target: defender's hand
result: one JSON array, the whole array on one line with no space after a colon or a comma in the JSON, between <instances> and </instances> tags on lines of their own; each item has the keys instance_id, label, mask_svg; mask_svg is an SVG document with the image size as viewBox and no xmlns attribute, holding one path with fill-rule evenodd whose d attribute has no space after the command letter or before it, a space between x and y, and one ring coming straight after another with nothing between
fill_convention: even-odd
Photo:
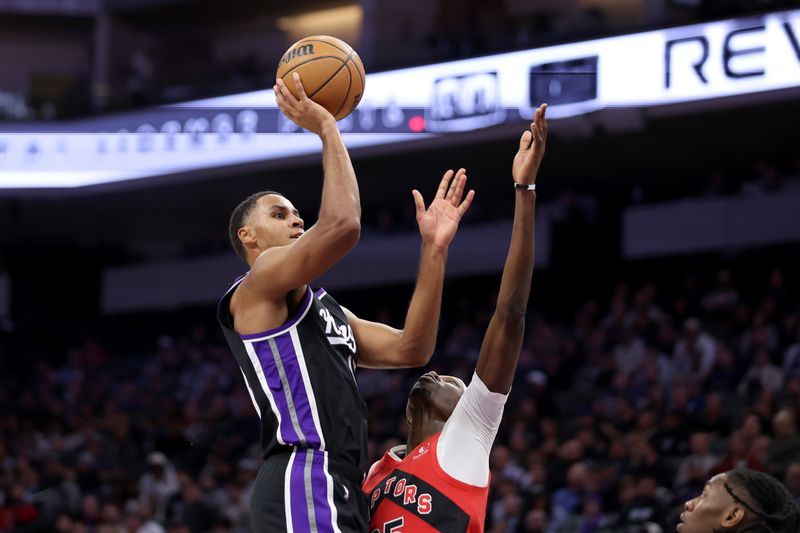
<instances>
[{"instance_id":1,"label":"defender's hand","mask_svg":"<svg viewBox=\"0 0 800 533\"><path fill-rule=\"evenodd\" d=\"M512 168L512 175L516 183L529 184L535 183L537 173L545 152L547 133L547 124L545 114L548 104L543 104L535 111L534 120L531 124L530 129L525 131L521 136L519 149L513 161Z\"/></svg>"},{"instance_id":2,"label":"defender's hand","mask_svg":"<svg viewBox=\"0 0 800 533\"><path fill-rule=\"evenodd\" d=\"M422 238L424 243L443 248L448 246L455 235L459 222L468 209L474 197L474 189L468 192L465 199L461 201L467 179L465 169L461 168L454 176L453 170L448 170L443 176L434 200L426 210L422 196L416 189L412 191L416 207L416 218Z\"/></svg>"},{"instance_id":3,"label":"defender's hand","mask_svg":"<svg viewBox=\"0 0 800 533\"><path fill-rule=\"evenodd\" d=\"M292 74L295 90L300 98L295 98L282 79L278 79L273 87L277 103L282 112L297 125L319 136L325 128L332 125L335 127L335 119L326 109L309 98L305 92L299 74L295 72Z\"/></svg>"}]
</instances>

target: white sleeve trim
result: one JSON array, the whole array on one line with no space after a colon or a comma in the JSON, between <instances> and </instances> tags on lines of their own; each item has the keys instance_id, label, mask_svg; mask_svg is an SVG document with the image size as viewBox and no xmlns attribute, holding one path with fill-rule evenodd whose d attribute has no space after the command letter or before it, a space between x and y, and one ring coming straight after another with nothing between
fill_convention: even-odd
<instances>
[{"instance_id":1,"label":"white sleeve trim","mask_svg":"<svg viewBox=\"0 0 800 533\"><path fill-rule=\"evenodd\" d=\"M437 459L442 469L449 475L457 480L474 486L485 487L489 481L489 454L498 430L508 395L490 391L474 372L472 379L441 432L437 448Z\"/></svg>"}]
</instances>

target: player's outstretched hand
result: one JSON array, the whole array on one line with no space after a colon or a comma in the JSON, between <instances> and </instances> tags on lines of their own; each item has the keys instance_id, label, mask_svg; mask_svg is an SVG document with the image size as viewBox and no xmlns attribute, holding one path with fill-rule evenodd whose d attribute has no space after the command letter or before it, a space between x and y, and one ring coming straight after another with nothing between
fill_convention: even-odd
<instances>
[{"instance_id":1,"label":"player's outstretched hand","mask_svg":"<svg viewBox=\"0 0 800 533\"><path fill-rule=\"evenodd\" d=\"M320 135L326 126L335 125L335 119L326 109L309 98L305 92L299 74L293 73L292 78L298 98L291 93L282 79L278 79L273 87L277 103L282 112L297 125L315 134Z\"/></svg>"},{"instance_id":2,"label":"player's outstretched hand","mask_svg":"<svg viewBox=\"0 0 800 533\"><path fill-rule=\"evenodd\" d=\"M535 112L533 121L530 128L521 135L519 149L512 163L512 175L516 183L529 184L535 183L537 173L545 152L547 133L547 123L545 115L548 104L542 104Z\"/></svg>"},{"instance_id":3,"label":"player's outstretched hand","mask_svg":"<svg viewBox=\"0 0 800 533\"><path fill-rule=\"evenodd\" d=\"M424 243L444 248L448 246L454 237L461 219L468 209L474 197L474 190L470 190L462 201L464 191L467 178L465 169L461 168L455 173L451 170L447 170L443 176L434 199L426 210L422 195L416 190L412 191L416 207L416 218L422 238Z\"/></svg>"}]
</instances>

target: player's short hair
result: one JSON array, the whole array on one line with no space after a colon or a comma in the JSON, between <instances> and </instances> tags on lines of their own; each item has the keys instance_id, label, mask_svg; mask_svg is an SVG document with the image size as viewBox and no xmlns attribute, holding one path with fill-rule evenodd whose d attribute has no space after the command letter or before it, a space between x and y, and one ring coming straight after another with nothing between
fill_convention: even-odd
<instances>
[{"instance_id":1,"label":"player's short hair","mask_svg":"<svg viewBox=\"0 0 800 533\"><path fill-rule=\"evenodd\" d=\"M714 533L797 533L800 529L800 509L788 489L776 479L766 473L740 468L726 473L724 487L734 500L745 508L748 516L734 528L717 528Z\"/></svg>"},{"instance_id":2,"label":"player's short hair","mask_svg":"<svg viewBox=\"0 0 800 533\"><path fill-rule=\"evenodd\" d=\"M262 197L268 195L276 195L284 197L284 195L275 191L261 191L251 195L241 202L233 211L230 218L228 232L229 230L229 240L237 255L247 263L247 252L242 242L238 236L238 230L245 225L245 221L252 212L258 200Z\"/></svg>"}]
</instances>

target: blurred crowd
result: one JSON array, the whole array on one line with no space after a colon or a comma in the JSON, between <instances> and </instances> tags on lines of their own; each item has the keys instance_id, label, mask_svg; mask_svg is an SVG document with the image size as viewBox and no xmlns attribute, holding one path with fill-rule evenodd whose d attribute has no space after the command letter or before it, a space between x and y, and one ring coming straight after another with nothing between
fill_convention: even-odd
<instances>
[{"instance_id":1,"label":"blurred crowd","mask_svg":"<svg viewBox=\"0 0 800 533\"><path fill-rule=\"evenodd\" d=\"M687 275L679 291L668 290L655 280L636 285L620 283L609 294L587 295L568 320L550 318L539 308L535 289L516 378L491 458L492 480L486 530L496 533L627 531L656 532L673 528L683 502L699 493L709 475L740 466L766 471L784 481L792 493L800 499L800 308L795 286L778 267L765 278L737 283L736 272L724 269L703 276ZM257 418L233 357L211 323L176 334L135 340L152 346L145 354L108 347L93 338L65 354L32 354L0 344L0 521L0 531L39 531L116 533L249 532L248 502L259 463ZM496 280L484 280L444 309L438 349L430 368L470 379L496 291ZM404 408L408 390L421 371L361 371L356 374L369 408L370 458L377 459L387 448L406 439ZM371 318L396 322L402 318L392 307ZM15 362L27 362L28 372L8 372Z\"/></svg>"}]
</instances>

